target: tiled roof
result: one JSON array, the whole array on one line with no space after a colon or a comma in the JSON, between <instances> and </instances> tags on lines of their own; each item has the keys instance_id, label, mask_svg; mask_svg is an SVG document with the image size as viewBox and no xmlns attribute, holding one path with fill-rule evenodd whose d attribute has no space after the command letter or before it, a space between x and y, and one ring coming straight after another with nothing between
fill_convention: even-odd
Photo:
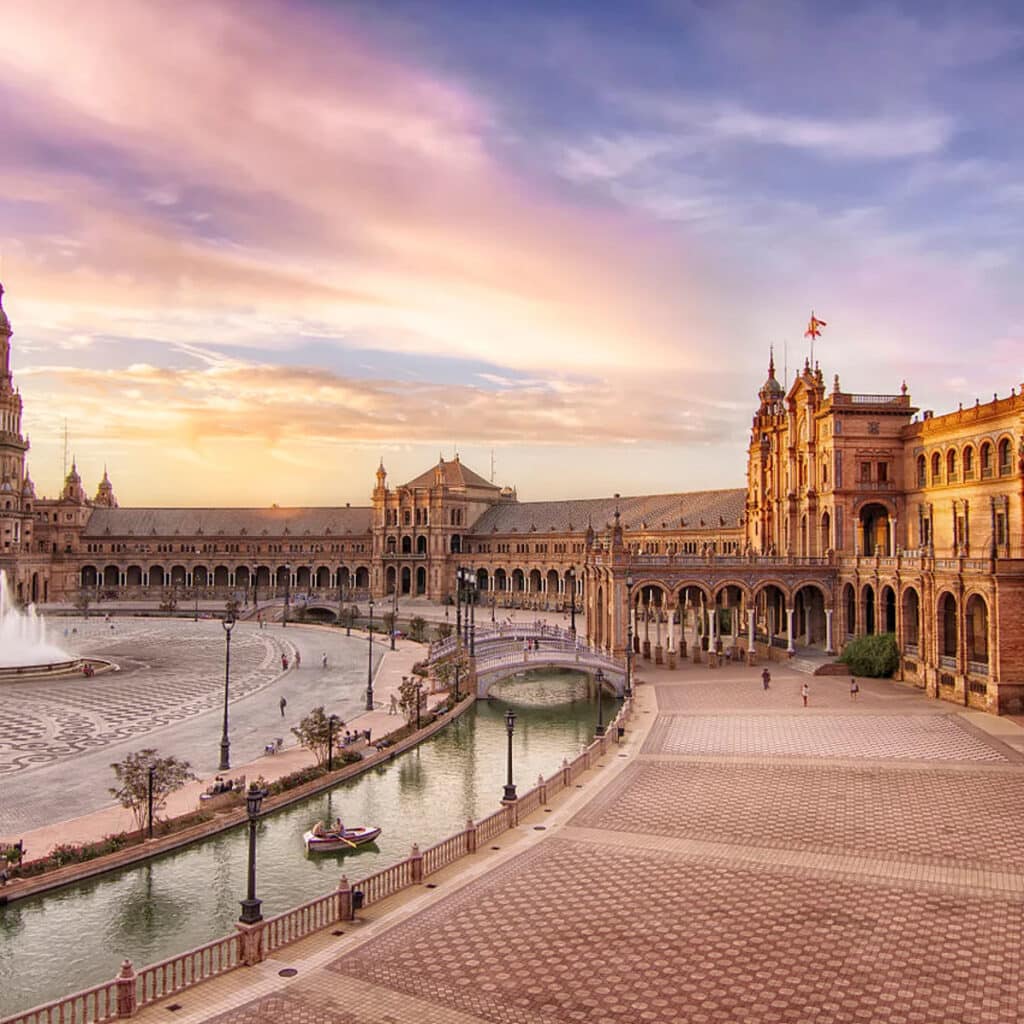
<instances>
[{"instance_id":1,"label":"tiled roof","mask_svg":"<svg viewBox=\"0 0 1024 1024\"><path fill-rule=\"evenodd\" d=\"M366 507L317 508L272 507L259 508L95 508L84 531L85 537L122 536L283 536L367 534L371 528L372 508Z\"/></svg>"},{"instance_id":2,"label":"tiled roof","mask_svg":"<svg viewBox=\"0 0 1024 1024\"><path fill-rule=\"evenodd\" d=\"M435 473L438 466L442 469L444 484L450 488L480 487L495 491L499 488L462 464L458 458L447 462L442 458L437 465L426 471L402 486L409 488L427 488L435 486Z\"/></svg>"},{"instance_id":3,"label":"tiled roof","mask_svg":"<svg viewBox=\"0 0 1024 1024\"><path fill-rule=\"evenodd\" d=\"M470 533L476 535L516 532L548 532L585 531L589 521L598 533L612 522L616 508L620 511L622 525L627 531L689 528L689 529L737 527L745 509L746 490L732 489L629 497L501 504L489 508L474 525Z\"/></svg>"}]
</instances>

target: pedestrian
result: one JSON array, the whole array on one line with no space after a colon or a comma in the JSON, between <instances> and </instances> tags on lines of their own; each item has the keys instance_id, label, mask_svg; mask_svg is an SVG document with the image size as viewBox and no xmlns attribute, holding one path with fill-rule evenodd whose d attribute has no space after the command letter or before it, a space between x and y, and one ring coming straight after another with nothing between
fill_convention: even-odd
<instances>
[{"instance_id":1,"label":"pedestrian","mask_svg":"<svg viewBox=\"0 0 1024 1024\"><path fill-rule=\"evenodd\" d=\"M389 715L393 715L397 714L398 709L396 696L393 692L390 697L390 701L388 713Z\"/></svg>"},{"instance_id":2,"label":"pedestrian","mask_svg":"<svg viewBox=\"0 0 1024 1024\"><path fill-rule=\"evenodd\" d=\"M284 653L282 653L281 658L282 670L285 671L288 669L289 665L287 655Z\"/></svg>"},{"instance_id":3,"label":"pedestrian","mask_svg":"<svg viewBox=\"0 0 1024 1024\"><path fill-rule=\"evenodd\" d=\"M300 651L296 648L295 655L295 665L296 669L299 669L301 665L301 655Z\"/></svg>"},{"instance_id":4,"label":"pedestrian","mask_svg":"<svg viewBox=\"0 0 1024 1024\"><path fill-rule=\"evenodd\" d=\"M858 696L859 692L859 686L855 678L851 677L850 682L850 696L852 700L856 700Z\"/></svg>"},{"instance_id":5,"label":"pedestrian","mask_svg":"<svg viewBox=\"0 0 1024 1024\"><path fill-rule=\"evenodd\" d=\"M321 663L322 669L327 669L328 665L328 659L326 651L323 651L321 659Z\"/></svg>"},{"instance_id":6,"label":"pedestrian","mask_svg":"<svg viewBox=\"0 0 1024 1024\"><path fill-rule=\"evenodd\" d=\"M802 702L805 707L808 705L809 691L809 686L807 682L803 682L801 689Z\"/></svg>"},{"instance_id":7,"label":"pedestrian","mask_svg":"<svg viewBox=\"0 0 1024 1024\"><path fill-rule=\"evenodd\" d=\"M368 745L371 740L371 729L367 728L364 732L365 739Z\"/></svg>"},{"instance_id":8,"label":"pedestrian","mask_svg":"<svg viewBox=\"0 0 1024 1024\"><path fill-rule=\"evenodd\" d=\"M762 673L762 678L763 688L766 692L769 689L771 677L770 673L767 667L765 667Z\"/></svg>"},{"instance_id":9,"label":"pedestrian","mask_svg":"<svg viewBox=\"0 0 1024 1024\"><path fill-rule=\"evenodd\" d=\"M282 718L286 717L285 716L285 711L287 704L286 697L282 696L279 702L280 713Z\"/></svg>"}]
</instances>

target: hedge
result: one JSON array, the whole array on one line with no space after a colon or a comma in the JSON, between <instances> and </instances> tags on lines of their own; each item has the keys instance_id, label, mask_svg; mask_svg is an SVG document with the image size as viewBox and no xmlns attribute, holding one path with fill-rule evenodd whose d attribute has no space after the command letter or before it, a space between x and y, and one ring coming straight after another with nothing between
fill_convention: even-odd
<instances>
[{"instance_id":1,"label":"hedge","mask_svg":"<svg viewBox=\"0 0 1024 1024\"><path fill-rule=\"evenodd\" d=\"M844 649L839 660L848 666L854 675L869 677L889 677L898 667L900 658L899 651L894 634L887 633L859 637L849 642Z\"/></svg>"}]
</instances>

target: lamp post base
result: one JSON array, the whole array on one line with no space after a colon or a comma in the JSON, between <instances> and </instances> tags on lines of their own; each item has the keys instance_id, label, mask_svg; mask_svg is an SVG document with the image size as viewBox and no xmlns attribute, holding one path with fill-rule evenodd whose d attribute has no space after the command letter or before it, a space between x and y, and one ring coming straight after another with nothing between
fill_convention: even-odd
<instances>
[{"instance_id":1,"label":"lamp post base","mask_svg":"<svg viewBox=\"0 0 1024 1024\"><path fill-rule=\"evenodd\" d=\"M517 800L516 786L513 784L505 784L504 789L503 802L512 802Z\"/></svg>"},{"instance_id":2,"label":"lamp post base","mask_svg":"<svg viewBox=\"0 0 1024 1024\"><path fill-rule=\"evenodd\" d=\"M220 760L218 768L219 771L225 771L230 770L230 742L226 737L221 740L220 747Z\"/></svg>"},{"instance_id":3,"label":"lamp post base","mask_svg":"<svg viewBox=\"0 0 1024 1024\"><path fill-rule=\"evenodd\" d=\"M372 689L367 690L365 710L371 713L374 709L373 693Z\"/></svg>"},{"instance_id":4,"label":"lamp post base","mask_svg":"<svg viewBox=\"0 0 1024 1024\"><path fill-rule=\"evenodd\" d=\"M595 736L603 736L605 733L605 726L602 724L598 724L595 729Z\"/></svg>"},{"instance_id":5,"label":"lamp post base","mask_svg":"<svg viewBox=\"0 0 1024 1024\"><path fill-rule=\"evenodd\" d=\"M240 901L242 912L239 921L245 924L254 924L262 920L261 907L262 900L255 898Z\"/></svg>"}]
</instances>

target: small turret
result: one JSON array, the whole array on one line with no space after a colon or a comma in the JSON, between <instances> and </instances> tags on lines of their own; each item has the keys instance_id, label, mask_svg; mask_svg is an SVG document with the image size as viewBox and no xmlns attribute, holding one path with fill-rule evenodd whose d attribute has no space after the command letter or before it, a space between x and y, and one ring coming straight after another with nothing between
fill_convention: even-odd
<instances>
[{"instance_id":1,"label":"small turret","mask_svg":"<svg viewBox=\"0 0 1024 1024\"><path fill-rule=\"evenodd\" d=\"M384 466L382 456L376 473L376 485L378 490L382 490L386 489L386 484L387 472Z\"/></svg>"},{"instance_id":2,"label":"small turret","mask_svg":"<svg viewBox=\"0 0 1024 1024\"><path fill-rule=\"evenodd\" d=\"M101 507L112 508L118 508L118 503L108 476L106 467L104 467L103 479L99 485L96 496L94 500L94 504Z\"/></svg>"},{"instance_id":3,"label":"small turret","mask_svg":"<svg viewBox=\"0 0 1024 1024\"><path fill-rule=\"evenodd\" d=\"M26 467L24 479L22 485L22 497L27 498L34 499L36 495L35 494L34 484Z\"/></svg>"},{"instance_id":4,"label":"small turret","mask_svg":"<svg viewBox=\"0 0 1024 1024\"><path fill-rule=\"evenodd\" d=\"M62 494L62 500L79 504L85 504L87 500L85 491L82 485L81 478L77 470L76 462L73 460L72 467L66 478Z\"/></svg>"}]
</instances>

